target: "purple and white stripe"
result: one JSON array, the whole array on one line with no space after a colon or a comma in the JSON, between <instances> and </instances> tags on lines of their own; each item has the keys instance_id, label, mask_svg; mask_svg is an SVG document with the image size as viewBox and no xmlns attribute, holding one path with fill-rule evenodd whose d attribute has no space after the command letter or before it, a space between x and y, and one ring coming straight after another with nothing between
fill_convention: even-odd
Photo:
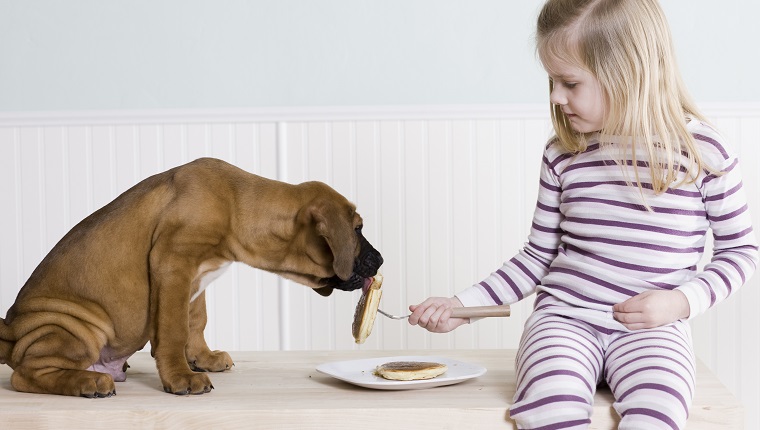
<instances>
[{"instance_id":1,"label":"purple and white stripe","mask_svg":"<svg viewBox=\"0 0 760 430\"><path fill-rule=\"evenodd\" d=\"M648 169L640 168L637 174L643 189L628 184L635 175L632 166L646 167L646 162L614 162L620 142L604 146L592 141L585 153L572 156L561 152L557 144L549 143L544 152L538 199L526 246L483 281L456 295L465 306L514 303L537 292L533 315L528 319L518 355L518 385L511 413L520 428L542 429L587 428L596 384L606 375L616 400L615 407L624 423L637 423L631 428L682 429L694 394L694 363L687 323L682 321L656 329L631 332L612 317L612 306L645 291L663 289L682 291L690 304L690 319L737 292L758 266L758 248L745 198L738 159L712 128L694 120L689 125L706 164L721 173L704 172L692 183L654 195ZM712 260L698 271L710 229L714 237Z\"/></svg>"},{"instance_id":2,"label":"purple and white stripe","mask_svg":"<svg viewBox=\"0 0 760 430\"><path fill-rule=\"evenodd\" d=\"M694 182L655 196L651 191L649 171L641 168L638 173L644 188L643 193L650 210L644 206L639 188L627 184L634 175L631 162L620 164L612 161L616 153L616 143L604 147L592 141L584 153L572 156L561 152L558 145L551 143L546 147L541 171L539 195L526 247L486 279L457 295L466 306L514 303L537 291L543 291L555 297L571 309L582 308L611 311L613 305L647 290L677 288L685 294L691 307L691 318L702 313L735 292L754 272L758 263L758 248L744 194L738 160L713 129L697 121L692 121L689 126L708 165L721 171L720 175L705 172ZM712 229L714 258L699 273L697 269L705 249L707 234ZM589 321L596 325L626 331L623 325Z\"/></svg>"},{"instance_id":3,"label":"purple and white stripe","mask_svg":"<svg viewBox=\"0 0 760 430\"><path fill-rule=\"evenodd\" d=\"M605 333L584 322L538 311L528 320L517 358L517 388L510 411L510 417L516 422L519 429L546 429L587 428L592 414L593 397L599 383L606 380L616 400L613 406L621 417L620 428L638 428L676 430L684 428L695 390L695 360L691 351L691 340L687 322L681 322L653 330L630 333L615 331Z\"/></svg>"}]
</instances>

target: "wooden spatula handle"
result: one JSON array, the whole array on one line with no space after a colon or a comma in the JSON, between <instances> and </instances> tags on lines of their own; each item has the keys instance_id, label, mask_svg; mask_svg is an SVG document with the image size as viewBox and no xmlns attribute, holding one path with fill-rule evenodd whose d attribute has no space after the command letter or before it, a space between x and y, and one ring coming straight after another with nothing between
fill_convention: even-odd
<instances>
[{"instance_id":1,"label":"wooden spatula handle","mask_svg":"<svg viewBox=\"0 0 760 430\"><path fill-rule=\"evenodd\" d=\"M509 317L511 313L510 305L499 305L497 306L489 306L467 307L457 307L452 309L452 317L462 318L481 317Z\"/></svg>"}]
</instances>

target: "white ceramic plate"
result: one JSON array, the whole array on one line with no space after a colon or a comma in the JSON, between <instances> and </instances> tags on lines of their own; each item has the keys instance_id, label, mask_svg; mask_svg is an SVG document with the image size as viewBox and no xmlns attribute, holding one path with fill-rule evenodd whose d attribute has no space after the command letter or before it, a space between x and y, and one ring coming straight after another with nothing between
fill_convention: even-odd
<instances>
[{"instance_id":1,"label":"white ceramic plate","mask_svg":"<svg viewBox=\"0 0 760 430\"><path fill-rule=\"evenodd\" d=\"M320 372L349 383L368 388L384 390L405 390L429 388L454 384L483 375L488 369L478 365L459 361L443 357L425 356L394 356L332 362L319 365L316 369ZM442 363L447 365L448 369L444 374L428 380L394 381L385 379L374 374L375 369L378 365L393 361L422 361Z\"/></svg>"}]
</instances>

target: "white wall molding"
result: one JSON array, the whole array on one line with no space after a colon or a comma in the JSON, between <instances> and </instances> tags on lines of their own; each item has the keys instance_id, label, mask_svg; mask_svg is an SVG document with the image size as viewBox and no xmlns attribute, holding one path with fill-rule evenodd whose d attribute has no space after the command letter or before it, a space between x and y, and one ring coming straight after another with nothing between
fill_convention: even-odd
<instances>
[{"instance_id":1,"label":"white wall molding","mask_svg":"<svg viewBox=\"0 0 760 430\"><path fill-rule=\"evenodd\" d=\"M338 106L282 107L196 109L132 110L36 111L0 112L0 127L55 126L145 124L201 123L288 122L347 121L466 119L525 119L548 118L548 110L544 104L511 104L507 105L439 105L399 106Z\"/></svg>"},{"instance_id":2,"label":"white wall molding","mask_svg":"<svg viewBox=\"0 0 760 430\"><path fill-rule=\"evenodd\" d=\"M520 104L444 105L374 106L319 106L191 109L133 110L28 111L0 112L0 127L75 126L85 125L164 124L175 124L263 122L303 122L383 120L437 120L460 119L548 119L548 109L544 103ZM714 118L736 118L760 116L760 102L700 103L705 114Z\"/></svg>"}]
</instances>

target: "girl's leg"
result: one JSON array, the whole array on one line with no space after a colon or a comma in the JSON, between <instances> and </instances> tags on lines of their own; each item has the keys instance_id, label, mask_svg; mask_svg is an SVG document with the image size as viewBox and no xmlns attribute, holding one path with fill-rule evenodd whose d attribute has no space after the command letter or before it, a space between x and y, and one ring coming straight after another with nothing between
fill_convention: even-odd
<instances>
[{"instance_id":1,"label":"girl's leg","mask_svg":"<svg viewBox=\"0 0 760 430\"><path fill-rule=\"evenodd\" d=\"M534 314L526 326L517 355L517 388L513 404L510 409L511 418L516 422L519 429L586 429L590 421L594 393L601 374L603 355L595 332L584 323L558 316Z\"/></svg>"},{"instance_id":2,"label":"girl's leg","mask_svg":"<svg viewBox=\"0 0 760 430\"><path fill-rule=\"evenodd\" d=\"M695 362L692 350L690 330L687 324L679 322L673 325L625 334L612 341L607 350L605 369L606 378L616 400L614 407L621 417L619 429L661 429L676 430L684 428L694 393L695 381Z\"/></svg>"}]
</instances>

